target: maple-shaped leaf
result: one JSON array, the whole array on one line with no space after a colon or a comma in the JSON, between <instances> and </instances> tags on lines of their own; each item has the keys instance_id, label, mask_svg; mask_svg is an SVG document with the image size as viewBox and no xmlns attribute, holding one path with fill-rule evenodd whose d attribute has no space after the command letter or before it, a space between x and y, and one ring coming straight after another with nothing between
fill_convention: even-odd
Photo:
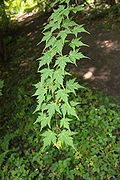
<instances>
[{"instance_id":1,"label":"maple-shaped leaf","mask_svg":"<svg viewBox=\"0 0 120 180\"><path fill-rule=\"evenodd\" d=\"M75 148L75 147L73 143L73 138L71 137L73 134L73 133L67 130L63 130L58 136L58 141L59 141L63 144L68 145L66 146L71 146L74 150Z\"/></svg>"},{"instance_id":2,"label":"maple-shaped leaf","mask_svg":"<svg viewBox=\"0 0 120 180\"><path fill-rule=\"evenodd\" d=\"M53 78L55 81L55 83L58 87L58 89L61 84L63 86L64 72L63 73L62 69L58 68L60 69L56 69L58 70L54 71Z\"/></svg>"},{"instance_id":3,"label":"maple-shaped leaf","mask_svg":"<svg viewBox=\"0 0 120 180\"><path fill-rule=\"evenodd\" d=\"M47 131L46 131L42 134L43 138L44 145L43 146L43 150L46 146L50 146L53 142L54 145L56 142L56 133L52 132L54 131L49 130Z\"/></svg>"},{"instance_id":4,"label":"maple-shaped leaf","mask_svg":"<svg viewBox=\"0 0 120 180\"><path fill-rule=\"evenodd\" d=\"M78 25L74 27L72 31L75 35L77 38L78 33L80 33L84 32L88 33L90 32L86 31L84 27L82 26L84 25L80 25L76 24Z\"/></svg>"},{"instance_id":5,"label":"maple-shaped leaf","mask_svg":"<svg viewBox=\"0 0 120 180\"><path fill-rule=\"evenodd\" d=\"M46 95L42 94L38 96L37 99L37 103L38 103L36 108L34 112L34 113L41 110L41 106L42 104L45 100L45 96Z\"/></svg>"},{"instance_id":6,"label":"maple-shaped leaf","mask_svg":"<svg viewBox=\"0 0 120 180\"><path fill-rule=\"evenodd\" d=\"M53 47L54 48L56 48L58 53L61 53L63 49L64 45L63 41L64 40L60 39L56 41Z\"/></svg>"},{"instance_id":7,"label":"maple-shaped leaf","mask_svg":"<svg viewBox=\"0 0 120 180\"><path fill-rule=\"evenodd\" d=\"M69 122L73 120L72 119L66 118L62 118L60 121L60 128L63 127L69 130L70 130L69 126Z\"/></svg>"},{"instance_id":8,"label":"maple-shaped leaf","mask_svg":"<svg viewBox=\"0 0 120 180\"><path fill-rule=\"evenodd\" d=\"M52 77L53 73L53 69L45 68L40 71L41 73L41 82L45 82L43 81L45 80L49 77Z\"/></svg>"},{"instance_id":9,"label":"maple-shaped leaf","mask_svg":"<svg viewBox=\"0 0 120 180\"><path fill-rule=\"evenodd\" d=\"M48 42L52 35L52 32L48 31L43 33L44 35L44 36L41 41L41 42L46 41L46 44Z\"/></svg>"},{"instance_id":10,"label":"maple-shaped leaf","mask_svg":"<svg viewBox=\"0 0 120 180\"><path fill-rule=\"evenodd\" d=\"M65 103L61 106L61 110L64 118L66 115L66 114L74 116L78 119L79 119L76 113L75 108L76 107L73 107L69 104L68 103Z\"/></svg>"},{"instance_id":11,"label":"maple-shaped leaf","mask_svg":"<svg viewBox=\"0 0 120 180\"><path fill-rule=\"evenodd\" d=\"M80 87L80 86L76 81L75 83L75 79L71 79L67 81L66 84L66 90L69 92L73 92L75 95L75 90L79 89Z\"/></svg>"},{"instance_id":12,"label":"maple-shaped leaf","mask_svg":"<svg viewBox=\"0 0 120 180\"><path fill-rule=\"evenodd\" d=\"M49 66L49 65L52 60L52 59L56 54L56 49L51 50L51 49L45 53L44 54L41 58L38 59L40 62L38 70L39 73L39 69L46 64Z\"/></svg>"},{"instance_id":13,"label":"maple-shaped leaf","mask_svg":"<svg viewBox=\"0 0 120 180\"><path fill-rule=\"evenodd\" d=\"M52 102L51 103L46 106L46 107L48 111L49 118L51 119L52 117L55 113L55 104L56 103Z\"/></svg>"},{"instance_id":14,"label":"maple-shaped leaf","mask_svg":"<svg viewBox=\"0 0 120 180\"><path fill-rule=\"evenodd\" d=\"M37 89L33 96L37 96L37 102L38 104L35 111L34 112L34 113L40 110L41 109L41 105L45 99L45 94L47 93L47 89L43 87L45 86L40 82L35 85L35 86Z\"/></svg>"},{"instance_id":15,"label":"maple-shaped leaf","mask_svg":"<svg viewBox=\"0 0 120 180\"><path fill-rule=\"evenodd\" d=\"M42 95L46 94L47 91L46 88L45 88L43 83L41 82L40 82L35 85L35 86L37 90L36 91L33 96L38 96L42 94L44 94Z\"/></svg>"},{"instance_id":16,"label":"maple-shaped leaf","mask_svg":"<svg viewBox=\"0 0 120 180\"><path fill-rule=\"evenodd\" d=\"M62 13L62 14L68 18L68 16L70 12L71 8L68 7L64 9ZM67 0L67 1L68 1L69 0ZM67 3L67 2L66 1L66 3Z\"/></svg>"},{"instance_id":17,"label":"maple-shaped leaf","mask_svg":"<svg viewBox=\"0 0 120 180\"><path fill-rule=\"evenodd\" d=\"M46 126L48 125L50 129L50 118L45 115L47 114L43 113L40 113L36 121L35 122L35 123L39 123L37 122L41 123L41 130Z\"/></svg>"},{"instance_id":18,"label":"maple-shaped leaf","mask_svg":"<svg viewBox=\"0 0 120 180\"><path fill-rule=\"evenodd\" d=\"M75 22L69 19L65 19L63 22L63 25L62 26L66 29L70 28L68 27L73 27L77 25Z\"/></svg>"},{"instance_id":19,"label":"maple-shaped leaf","mask_svg":"<svg viewBox=\"0 0 120 180\"><path fill-rule=\"evenodd\" d=\"M79 60L83 58L86 58L86 56L84 56L81 52L77 52L79 51L77 50L74 51L70 51L70 56L69 57L71 61L71 63L76 64L76 60Z\"/></svg>"},{"instance_id":20,"label":"maple-shaped leaf","mask_svg":"<svg viewBox=\"0 0 120 180\"><path fill-rule=\"evenodd\" d=\"M65 89L61 89L57 91L56 94L56 100L57 102L60 98L63 102L68 103L68 94L67 94Z\"/></svg>"},{"instance_id":21,"label":"maple-shaped leaf","mask_svg":"<svg viewBox=\"0 0 120 180\"><path fill-rule=\"evenodd\" d=\"M60 37L61 37L61 38L63 42L64 43L67 36L67 35L71 33L70 29L69 31L67 30L63 30L61 31L60 31L57 37L57 38Z\"/></svg>"},{"instance_id":22,"label":"maple-shaped leaf","mask_svg":"<svg viewBox=\"0 0 120 180\"><path fill-rule=\"evenodd\" d=\"M52 47L56 41L56 39L53 35L48 41L45 47L45 49L51 46Z\"/></svg>"},{"instance_id":23,"label":"maple-shaped leaf","mask_svg":"<svg viewBox=\"0 0 120 180\"><path fill-rule=\"evenodd\" d=\"M70 47L74 48L73 49L74 51L76 47L87 46L89 46L85 44L79 39L81 38L76 38L72 40L70 44Z\"/></svg>"},{"instance_id":24,"label":"maple-shaped leaf","mask_svg":"<svg viewBox=\"0 0 120 180\"><path fill-rule=\"evenodd\" d=\"M56 61L55 66L57 65L63 70L64 70L67 63L68 62L70 61L68 57L66 56L62 56L58 57Z\"/></svg>"},{"instance_id":25,"label":"maple-shaped leaf","mask_svg":"<svg viewBox=\"0 0 120 180\"><path fill-rule=\"evenodd\" d=\"M61 16L55 18L53 22L55 22L54 26L52 26L51 31L52 32L57 31L55 30L60 29L60 27L61 23L64 18L62 14Z\"/></svg>"},{"instance_id":26,"label":"maple-shaped leaf","mask_svg":"<svg viewBox=\"0 0 120 180\"><path fill-rule=\"evenodd\" d=\"M64 9L64 6L63 5L58 8L59 9L54 10L54 14L53 12L52 15L49 17L53 20L54 19L56 19L56 17L60 17Z\"/></svg>"}]
</instances>

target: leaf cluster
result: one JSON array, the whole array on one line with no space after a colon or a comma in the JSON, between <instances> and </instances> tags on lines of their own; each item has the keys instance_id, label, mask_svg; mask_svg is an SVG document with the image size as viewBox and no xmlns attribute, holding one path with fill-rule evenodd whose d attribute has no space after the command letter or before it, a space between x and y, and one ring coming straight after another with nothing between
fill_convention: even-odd
<instances>
[{"instance_id":1,"label":"leaf cluster","mask_svg":"<svg viewBox=\"0 0 120 180\"><path fill-rule=\"evenodd\" d=\"M45 43L45 45L42 56L38 59L39 65L38 71L41 75L40 81L35 85L37 89L34 95L37 96L37 106L35 112L38 112L38 117L35 123L39 123L41 127L41 131L44 131L42 135L44 144L43 148L52 144L58 148L60 148L63 144L75 148L73 144L73 139L72 135L74 135L70 128L70 124L75 118L79 119L76 113L75 106L71 102L70 98L72 94L76 95L76 89L84 88L78 84L75 79L71 79L69 72L66 71L66 67L69 62L76 65L76 61L86 57L81 53L80 48L82 46L87 46L80 40L82 39L78 37L79 33L87 32L82 25L77 24L76 22L69 17L70 13L80 11L82 10L82 6L73 7L69 5L70 0L64 0L60 3L66 3L68 6L60 5L58 9L54 10L54 11L50 17L50 21L44 28L43 33L44 35L41 41ZM66 45L71 48L67 54L63 51ZM71 39L67 38L72 35L74 37ZM67 80L65 79L68 75Z\"/></svg>"}]
</instances>

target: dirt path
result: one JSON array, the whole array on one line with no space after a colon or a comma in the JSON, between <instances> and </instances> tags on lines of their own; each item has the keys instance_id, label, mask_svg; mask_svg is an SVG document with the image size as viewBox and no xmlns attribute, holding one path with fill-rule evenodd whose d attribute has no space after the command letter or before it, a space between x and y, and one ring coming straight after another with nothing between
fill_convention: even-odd
<instances>
[{"instance_id":1,"label":"dirt path","mask_svg":"<svg viewBox=\"0 0 120 180\"><path fill-rule=\"evenodd\" d=\"M90 57L90 59L86 59L84 62L82 59L81 63L79 60L78 66L76 69L74 66L74 70L84 79L87 80L92 87L95 88L99 89L103 91L107 94L112 96L116 98L120 98L120 31L118 30L112 30L108 31L98 28L100 29L93 29L93 26L88 29L91 35L85 35L83 36L84 42L90 46L90 47L85 49L84 52L86 56Z\"/></svg>"}]
</instances>

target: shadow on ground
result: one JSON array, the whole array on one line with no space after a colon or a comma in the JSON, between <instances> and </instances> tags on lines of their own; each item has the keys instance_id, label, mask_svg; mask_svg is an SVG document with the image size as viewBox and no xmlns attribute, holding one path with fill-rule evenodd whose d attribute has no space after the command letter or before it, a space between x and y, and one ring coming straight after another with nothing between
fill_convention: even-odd
<instances>
[{"instance_id":1,"label":"shadow on ground","mask_svg":"<svg viewBox=\"0 0 120 180\"><path fill-rule=\"evenodd\" d=\"M90 57L90 59L82 60L78 62L78 67L74 67L73 70L79 74L84 79L88 81L90 85L94 88L97 88L101 90L114 97L120 97L120 31L116 30L106 31L102 29L95 29L91 28L89 28L90 35L83 35L83 41L90 46L88 47L90 48L85 48L84 53L86 56Z\"/></svg>"}]
</instances>

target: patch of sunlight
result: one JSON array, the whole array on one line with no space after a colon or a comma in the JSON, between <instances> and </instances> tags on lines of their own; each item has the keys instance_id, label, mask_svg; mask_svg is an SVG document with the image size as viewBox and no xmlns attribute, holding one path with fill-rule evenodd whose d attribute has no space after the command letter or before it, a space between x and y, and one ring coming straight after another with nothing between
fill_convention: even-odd
<instances>
[{"instance_id":1,"label":"patch of sunlight","mask_svg":"<svg viewBox=\"0 0 120 180\"><path fill-rule=\"evenodd\" d=\"M20 22L24 21L26 18L31 17L37 13L38 12L33 11L29 13L19 13L16 18L17 21Z\"/></svg>"},{"instance_id":2,"label":"patch of sunlight","mask_svg":"<svg viewBox=\"0 0 120 180\"><path fill-rule=\"evenodd\" d=\"M101 41L99 40L95 43L102 48L106 48L105 49L108 54L109 52L115 50L116 51L120 51L120 43L117 41L107 40Z\"/></svg>"},{"instance_id":3,"label":"patch of sunlight","mask_svg":"<svg viewBox=\"0 0 120 180\"><path fill-rule=\"evenodd\" d=\"M94 73L96 69L95 67L90 67L87 72L83 75L83 77L85 80L89 79L93 79L92 80L96 77L94 77Z\"/></svg>"}]
</instances>

